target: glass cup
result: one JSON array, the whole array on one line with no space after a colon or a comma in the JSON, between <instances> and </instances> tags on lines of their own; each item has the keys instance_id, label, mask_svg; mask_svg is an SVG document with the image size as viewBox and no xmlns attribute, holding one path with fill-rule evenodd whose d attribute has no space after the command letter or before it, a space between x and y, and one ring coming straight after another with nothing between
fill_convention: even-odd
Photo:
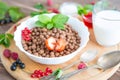
<instances>
[{"instance_id":1,"label":"glass cup","mask_svg":"<svg viewBox=\"0 0 120 80\"><path fill-rule=\"evenodd\" d=\"M120 41L120 12L119 8L120 10L120 4L119 6L120 0L102 0L98 2L94 5L93 12L93 18L92 16L93 24L93 29L95 36L96 40L100 45L105 46L112 46L118 44Z\"/></svg>"}]
</instances>

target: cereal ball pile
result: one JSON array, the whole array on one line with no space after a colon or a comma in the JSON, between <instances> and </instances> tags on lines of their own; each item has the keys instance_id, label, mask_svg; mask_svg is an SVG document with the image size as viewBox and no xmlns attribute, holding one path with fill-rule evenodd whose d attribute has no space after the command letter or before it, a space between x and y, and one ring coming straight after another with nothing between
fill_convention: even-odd
<instances>
[{"instance_id":1,"label":"cereal ball pile","mask_svg":"<svg viewBox=\"0 0 120 80\"><path fill-rule=\"evenodd\" d=\"M77 32L70 27L69 25L65 25L65 30L62 30L54 28L51 30L49 30L45 28L40 28L36 27L32 29L31 30L31 35L30 33L31 40L28 41L22 40L22 44L24 49L30 53L37 56L44 57L52 58L53 57L58 57L67 55L75 51L79 48L80 45L79 45L81 41L81 39ZM59 38L57 39L61 38L66 40L66 46L64 50L60 52L55 51L53 50L51 51L47 49L45 44L45 40L49 38L50 37Z\"/></svg>"}]
</instances>

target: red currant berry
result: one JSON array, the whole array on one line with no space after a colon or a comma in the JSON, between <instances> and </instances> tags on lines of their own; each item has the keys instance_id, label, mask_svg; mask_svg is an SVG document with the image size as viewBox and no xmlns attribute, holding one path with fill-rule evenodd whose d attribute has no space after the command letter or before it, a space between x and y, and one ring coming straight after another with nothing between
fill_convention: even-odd
<instances>
[{"instance_id":1,"label":"red currant berry","mask_svg":"<svg viewBox=\"0 0 120 80\"><path fill-rule=\"evenodd\" d=\"M38 70L36 70L35 69L34 74L38 74Z\"/></svg>"},{"instance_id":2,"label":"red currant berry","mask_svg":"<svg viewBox=\"0 0 120 80\"><path fill-rule=\"evenodd\" d=\"M31 74L31 77L34 78L37 76L35 74Z\"/></svg>"},{"instance_id":3,"label":"red currant berry","mask_svg":"<svg viewBox=\"0 0 120 80\"><path fill-rule=\"evenodd\" d=\"M49 69L49 73L52 73L54 71L50 70Z\"/></svg>"},{"instance_id":4,"label":"red currant berry","mask_svg":"<svg viewBox=\"0 0 120 80\"><path fill-rule=\"evenodd\" d=\"M40 74L42 78L44 76L44 72L42 72Z\"/></svg>"},{"instance_id":5,"label":"red currant berry","mask_svg":"<svg viewBox=\"0 0 120 80\"><path fill-rule=\"evenodd\" d=\"M45 72L44 75L47 76L50 74L47 72Z\"/></svg>"},{"instance_id":6,"label":"red currant berry","mask_svg":"<svg viewBox=\"0 0 120 80\"><path fill-rule=\"evenodd\" d=\"M37 74L36 77L39 78L42 76L39 74Z\"/></svg>"}]
</instances>

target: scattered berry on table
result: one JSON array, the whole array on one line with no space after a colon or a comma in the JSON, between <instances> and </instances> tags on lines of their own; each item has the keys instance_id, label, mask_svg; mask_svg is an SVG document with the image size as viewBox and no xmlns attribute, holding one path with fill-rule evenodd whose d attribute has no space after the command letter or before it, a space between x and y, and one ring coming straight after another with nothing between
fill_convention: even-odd
<instances>
[{"instance_id":1,"label":"scattered berry on table","mask_svg":"<svg viewBox=\"0 0 120 80\"><path fill-rule=\"evenodd\" d=\"M82 62L78 65L78 69L82 69L87 67L87 65L83 62Z\"/></svg>"},{"instance_id":2,"label":"scattered berry on table","mask_svg":"<svg viewBox=\"0 0 120 80\"><path fill-rule=\"evenodd\" d=\"M11 57L13 60L17 60L18 58L18 53L14 52L11 53Z\"/></svg>"},{"instance_id":3,"label":"scattered berry on table","mask_svg":"<svg viewBox=\"0 0 120 80\"><path fill-rule=\"evenodd\" d=\"M51 69L47 67L44 72L40 70L35 70L34 73L31 74L31 77L34 78L38 78L42 77L47 76L52 73L52 69Z\"/></svg>"},{"instance_id":4,"label":"scattered berry on table","mask_svg":"<svg viewBox=\"0 0 120 80\"><path fill-rule=\"evenodd\" d=\"M5 17L4 19L0 20L0 24L6 24L12 22L11 17Z\"/></svg>"},{"instance_id":5,"label":"scattered berry on table","mask_svg":"<svg viewBox=\"0 0 120 80\"><path fill-rule=\"evenodd\" d=\"M9 68L13 71L14 71L18 68L14 65L13 65Z\"/></svg>"},{"instance_id":6,"label":"scattered berry on table","mask_svg":"<svg viewBox=\"0 0 120 80\"><path fill-rule=\"evenodd\" d=\"M23 63L19 64L19 67L22 69L26 68L25 67L25 65L26 64Z\"/></svg>"},{"instance_id":7,"label":"scattered berry on table","mask_svg":"<svg viewBox=\"0 0 120 80\"><path fill-rule=\"evenodd\" d=\"M16 62L17 64L21 64L23 62L19 59L17 59Z\"/></svg>"},{"instance_id":8,"label":"scattered berry on table","mask_svg":"<svg viewBox=\"0 0 120 80\"><path fill-rule=\"evenodd\" d=\"M15 62L13 62L12 65L16 66L19 65Z\"/></svg>"},{"instance_id":9,"label":"scattered berry on table","mask_svg":"<svg viewBox=\"0 0 120 80\"><path fill-rule=\"evenodd\" d=\"M6 58L10 58L11 56L11 51L9 49L5 49L3 52L3 54Z\"/></svg>"}]
</instances>

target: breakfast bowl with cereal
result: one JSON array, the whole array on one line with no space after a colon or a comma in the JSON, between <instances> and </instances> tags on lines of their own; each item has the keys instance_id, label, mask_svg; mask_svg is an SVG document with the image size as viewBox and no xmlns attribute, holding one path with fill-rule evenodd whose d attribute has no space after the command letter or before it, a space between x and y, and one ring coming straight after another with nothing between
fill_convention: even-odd
<instances>
[{"instance_id":1,"label":"breakfast bowl with cereal","mask_svg":"<svg viewBox=\"0 0 120 80\"><path fill-rule=\"evenodd\" d=\"M30 18L27 20L23 22L19 25L14 33L14 38L16 46L26 55L31 59L34 61L39 63L52 65L53 64L58 64L63 63L70 60L71 59L80 52L80 50L84 48L89 40L89 33L87 27L85 27L85 25L77 19L70 16L68 16L60 14L56 14L50 13L52 14L44 14L38 15L34 17Z\"/></svg>"}]
</instances>

